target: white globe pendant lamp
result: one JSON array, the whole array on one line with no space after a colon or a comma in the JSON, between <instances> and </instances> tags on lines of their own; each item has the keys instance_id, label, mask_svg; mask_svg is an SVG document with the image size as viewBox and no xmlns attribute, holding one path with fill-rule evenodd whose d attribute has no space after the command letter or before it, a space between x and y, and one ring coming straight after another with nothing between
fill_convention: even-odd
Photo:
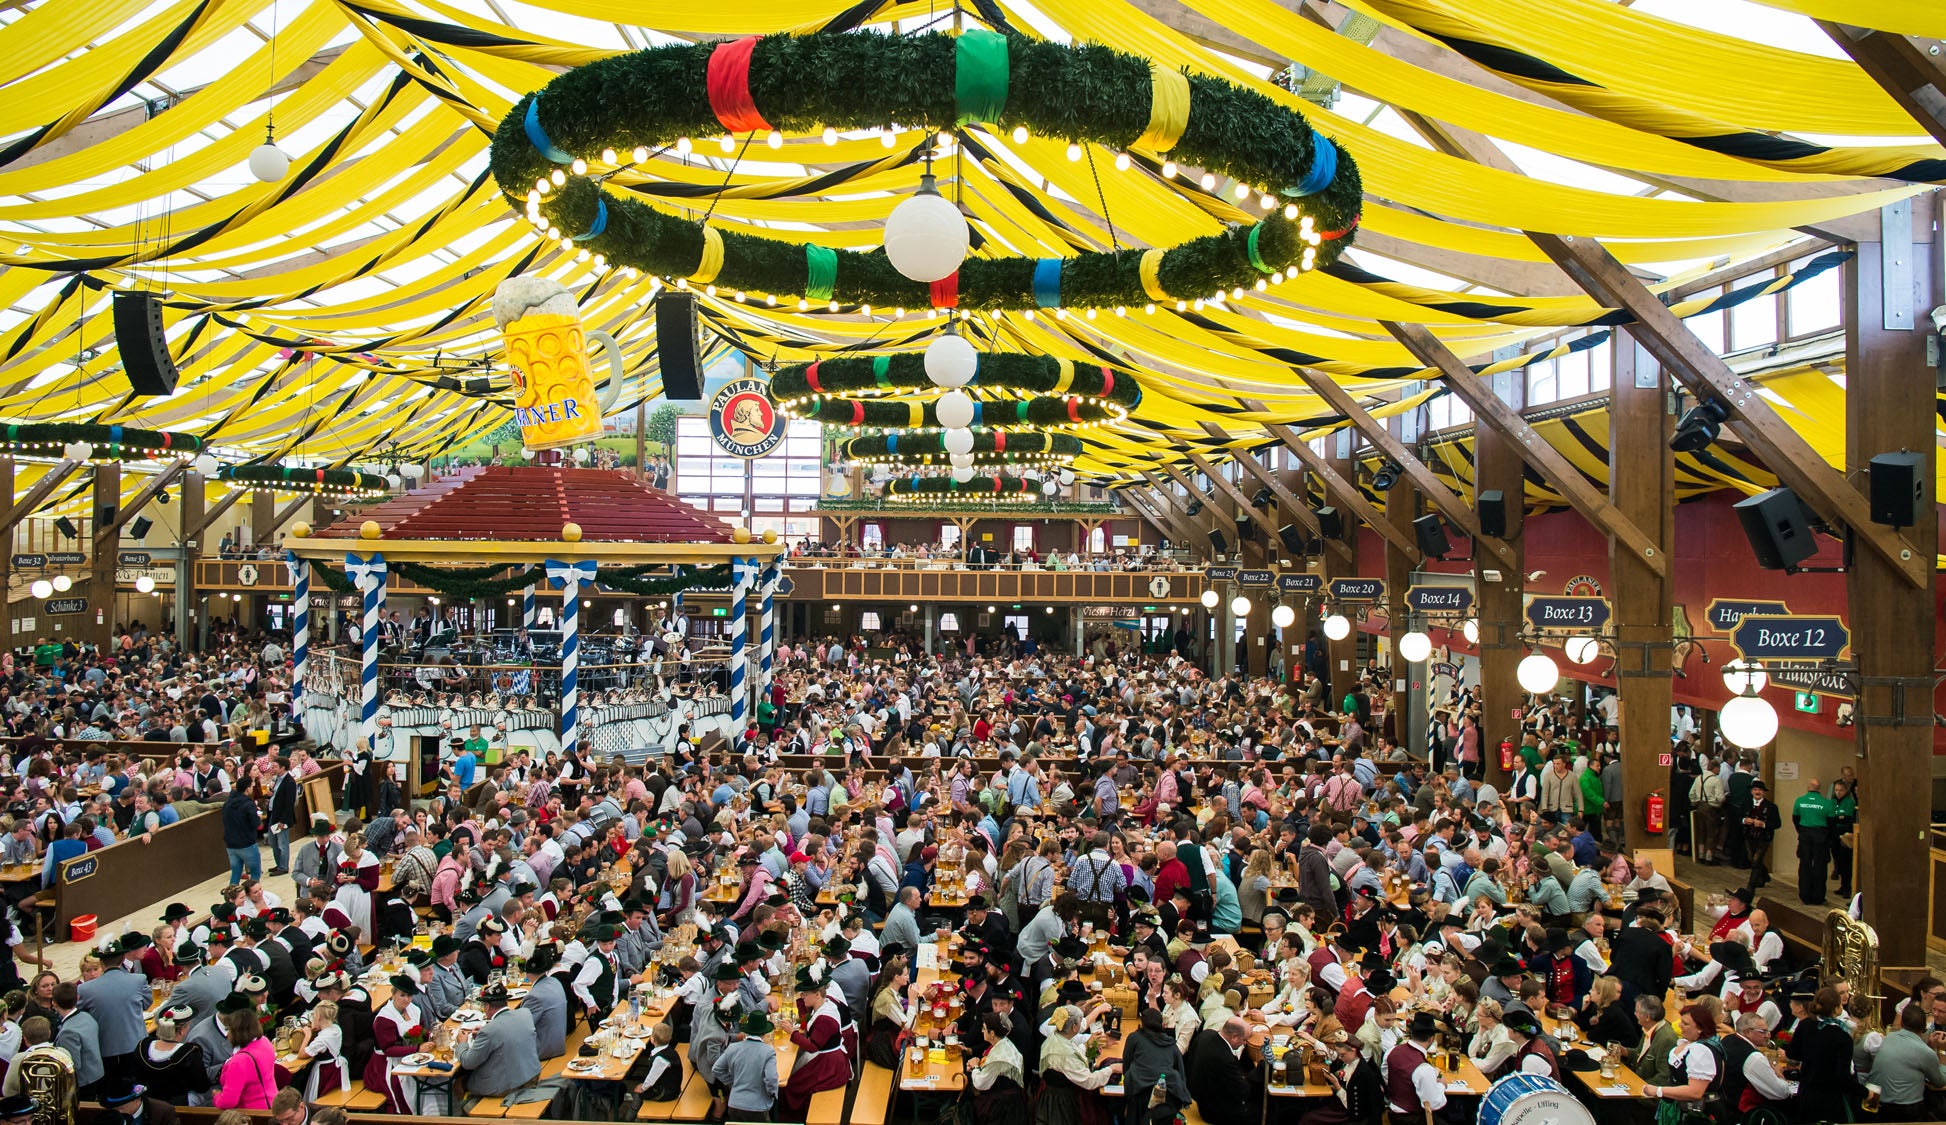
<instances>
[{"instance_id":1,"label":"white globe pendant lamp","mask_svg":"<svg viewBox=\"0 0 1946 1125\"><path fill-rule=\"evenodd\" d=\"M1724 705L1719 713L1719 728L1727 741L1743 749L1758 749L1774 740L1779 726L1778 716L1773 706L1766 700L1753 694L1738 695Z\"/></svg>"},{"instance_id":2,"label":"white globe pendant lamp","mask_svg":"<svg viewBox=\"0 0 1946 1125\"><path fill-rule=\"evenodd\" d=\"M1293 625L1296 615L1294 610L1290 605L1279 604L1272 609L1271 616L1272 625L1280 629L1287 629Z\"/></svg>"},{"instance_id":3,"label":"white globe pendant lamp","mask_svg":"<svg viewBox=\"0 0 1946 1125\"><path fill-rule=\"evenodd\" d=\"M969 429L961 428L948 428L942 435L942 442L944 447L949 454L971 454L974 442L973 435Z\"/></svg>"},{"instance_id":4,"label":"white globe pendant lamp","mask_svg":"<svg viewBox=\"0 0 1946 1125\"><path fill-rule=\"evenodd\" d=\"M944 279L959 269L966 256L970 240L970 232L965 219L956 206L938 193L934 175L922 174L919 190L896 206L884 225L884 246L888 260L901 275L916 282L929 283Z\"/></svg>"},{"instance_id":5,"label":"white globe pendant lamp","mask_svg":"<svg viewBox=\"0 0 1946 1125\"><path fill-rule=\"evenodd\" d=\"M1205 589L1202 593L1200 597L1201 604L1207 609L1214 609L1217 605L1219 601L1219 595L1214 589Z\"/></svg>"},{"instance_id":6,"label":"white globe pendant lamp","mask_svg":"<svg viewBox=\"0 0 1946 1125\"><path fill-rule=\"evenodd\" d=\"M73 585L73 581L71 577L64 574L55 576L52 580L52 585L54 590L58 592L66 592L72 589Z\"/></svg>"},{"instance_id":7,"label":"white globe pendant lamp","mask_svg":"<svg viewBox=\"0 0 1946 1125\"><path fill-rule=\"evenodd\" d=\"M1479 624L1477 620L1470 618L1465 620L1462 626L1462 633L1466 641L1470 644L1479 644Z\"/></svg>"},{"instance_id":8,"label":"white globe pendant lamp","mask_svg":"<svg viewBox=\"0 0 1946 1125\"><path fill-rule=\"evenodd\" d=\"M1071 469L1061 469L1058 474L1058 479L1062 485L1067 486L1074 484L1076 477L1074 473Z\"/></svg>"},{"instance_id":9,"label":"white globe pendant lamp","mask_svg":"<svg viewBox=\"0 0 1946 1125\"><path fill-rule=\"evenodd\" d=\"M1516 677L1522 688L1530 693L1542 694L1552 691L1560 679L1559 670L1552 659L1544 653L1535 652L1522 659L1516 669Z\"/></svg>"},{"instance_id":10,"label":"white globe pendant lamp","mask_svg":"<svg viewBox=\"0 0 1946 1125\"><path fill-rule=\"evenodd\" d=\"M1768 674L1760 663L1737 660L1724 665L1722 679L1726 689L1735 695L1754 694L1763 690L1768 685Z\"/></svg>"},{"instance_id":11,"label":"white globe pendant lamp","mask_svg":"<svg viewBox=\"0 0 1946 1125\"><path fill-rule=\"evenodd\" d=\"M66 460L79 462L88 460L94 455L94 447L89 443L84 441L68 442L63 448L63 456Z\"/></svg>"},{"instance_id":12,"label":"white globe pendant lamp","mask_svg":"<svg viewBox=\"0 0 1946 1125\"><path fill-rule=\"evenodd\" d=\"M951 479L958 483L967 483L974 477L974 471L971 465L965 466L955 466L951 472Z\"/></svg>"},{"instance_id":13,"label":"white globe pendant lamp","mask_svg":"<svg viewBox=\"0 0 1946 1125\"><path fill-rule=\"evenodd\" d=\"M974 464L973 455L969 453L953 453L948 455L950 464L956 468L966 467L970 469Z\"/></svg>"},{"instance_id":14,"label":"white globe pendant lamp","mask_svg":"<svg viewBox=\"0 0 1946 1125\"><path fill-rule=\"evenodd\" d=\"M1401 658L1409 663L1420 663L1428 659L1432 651L1432 644L1428 635L1422 631L1414 630L1401 637L1398 646L1398 652Z\"/></svg>"},{"instance_id":15,"label":"white globe pendant lamp","mask_svg":"<svg viewBox=\"0 0 1946 1125\"><path fill-rule=\"evenodd\" d=\"M135 587L139 593L147 594L153 592L155 588L155 580L150 576L145 574L137 577Z\"/></svg>"},{"instance_id":16,"label":"white globe pendant lamp","mask_svg":"<svg viewBox=\"0 0 1946 1125\"><path fill-rule=\"evenodd\" d=\"M200 475L206 477L213 477L220 471L220 464L216 457L208 453L203 453L194 458L192 462L192 468Z\"/></svg>"},{"instance_id":17,"label":"white globe pendant lamp","mask_svg":"<svg viewBox=\"0 0 1946 1125\"><path fill-rule=\"evenodd\" d=\"M1334 613L1325 618L1322 624L1322 629L1326 637L1331 640L1338 641L1346 639L1352 631L1351 622L1343 615Z\"/></svg>"},{"instance_id":18,"label":"white globe pendant lamp","mask_svg":"<svg viewBox=\"0 0 1946 1125\"><path fill-rule=\"evenodd\" d=\"M1564 643L1563 650L1568 659L1576 665L1587 665L1599 655L1599 644L1594 638L1585 636L1572 636Z\"/></svg>"},{"instance_id":19,"label":"white globe pendant lamp","mask_svg":"<svg viewBox=\"0 0 1946 1125\"><path fill-rule=\"evenodd\" d=\"M1044 495L1051 497L1057 495L1059 488L1059 484L1054 480L1050 479L1042 482L1041 490Z\"/></svg>"},{"instance_id":20,"label":"white globe pendant lamp","mask_svg":"<svg viewBox=\"0 0 1946 1125\"><path fill-rule=\"evenodd\" d=\"M963 390L955 389L949 391L938 399L935 405L936 418L941 427L948 430L959 430L967 428L972 424L974 416L974 402Z\"/></svg>"},{"instance_id":21,"label":"white globe pendant lamp","mask_svg":"<svg viewBox=\"0 0 1946 1125\"><path fill-rule=\"evenodd\" d=\"M1243 595L1238 595L1231 600L1230 607L1233 615L1240 618L1248 616L1252 608L1252 604L1249 598Z\"/></svg>"},{"instance_id":22,"label":"white globe pendant lamp","mask_svg":"<svg viewBox=\"0 0 1946 1125\"><path fill-rule=\"evenodd\" d=\"M248 166L251 174L262 183L277 183L284 179L289 169L290 157L275 144L274 127L267 127L265 142L253 150L248 158Z\"/></svg>"},{"instance_id":23,"label":"white globe pendant lamp","mask_svg":"<svg viewBox=\"0 0 1946 1125\"><path fill-rule=\"evenodd\" d=\"M47 579L34 580L30 585L30 593L33 597L44 599L52 596L54 590L52 585Z\"/></svg>"},{"instance_id":24,"label":"white globe pendant lamp","mask_svg":"<svg viewBox=\"0 0 1946 1125\"><path fill-rule=\"evenodd\" d=\"M970 342L950 328L946 333L930 341L924 353L924 367L929 380L936 386L949 389L962 387L971 382L977 372L978 354Z\"/></svg>"}]
</instances>

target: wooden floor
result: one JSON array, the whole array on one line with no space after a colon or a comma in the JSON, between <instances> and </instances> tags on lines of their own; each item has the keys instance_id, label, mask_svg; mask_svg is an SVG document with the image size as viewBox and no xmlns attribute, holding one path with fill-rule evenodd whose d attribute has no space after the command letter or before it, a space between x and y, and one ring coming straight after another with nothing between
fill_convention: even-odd
<instances>
[{"instance_id":1,"label":"wooden floor","mask_svg":"<svg viewBox=\"0 0 1946 1125\"><path fill-rule=\"evenodd\" d=\"M96 942L104 935L119 935L128 929L148 934L159 924L163 911L171 901L183 902L198 916L206 914L210 906L219 901L221 890L230 883L226 859L224 865L202 882L164 900L134 905L122 917L101 919L98 923ZM77 979L81 958L95 947L95 942L83 944L65 940L47 947L46 955L51 967L64 979ZM294 884L290 876L272 876L265 874L266 887L288 906L294 895ZM268 847L262 849L262 870L267 873L273 865ZM24 947L32 949L34 939L30 929ZM31 977L31 966L22 964L23 975Z\"/></svg>"},{"instance_id":2,"label":"wooden floor","mask_svg":"<svg viewBox=\"0 0 1946 1125\"><path fill-rule=\"evenodd\" d=\"M1801 924L1813 928L1821 927L1827 911L1846 907L1848 903L1837 898L1835 881L1827 881L1826 903L1822 906L1807 906L1799 901L1795 858L1787 853L1773 856L1773 862L1782 866L1772 872L1770 882L1758 892L1768 910L1789 909L1801 917ZM1725 864L1715 866L1701 865L1686 857L1677 856L1677 878L1695 888L1699 903L1707 894L1723 894L1746 885L1750 877L1750 871ZM1934 974L1946 979L1946 952L1929 948L1928 963Z\"/></svg>"}]
</instances>

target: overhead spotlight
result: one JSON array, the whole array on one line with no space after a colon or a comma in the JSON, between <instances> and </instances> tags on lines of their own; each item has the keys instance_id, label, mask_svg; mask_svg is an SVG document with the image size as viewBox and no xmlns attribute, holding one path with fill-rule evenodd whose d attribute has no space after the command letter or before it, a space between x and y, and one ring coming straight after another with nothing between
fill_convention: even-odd
<instances>
[{"instance_id":1,"label":"overhead spotlight","mask_svg":"<svg viewBox=\"0 0 1946 1125\"><path fill-rule=\"evenodd\" d=\"M1723 423L1728 417L1728 409L1714 400L1706 399L1697 402L1680 420L1669 442L1670 450L1680 453L1693 453L1702 451L1717 441Z\"/></svg>"},{"instance_id":2,"label":"overhead spotlight","mask_svg":"<svg viewBox=\"0 0 1946 1125\"><path fill-rule=\"evenodd\" d=\"M1253 496L1253 506L1260 508L1269 508L1273 502L1274 495L1270 487L1266 486L1259 489Z\"/></svg>"},{"instance_id":3,"label":"overhead spotlight","mask_svg":"<svg viewBox=\"0 0 1946 1125\"><path fill-rule=\"evenodd\" d=\"M1200 514L1203 506L1199 498L1191 498L1188 503L1186 509L1186 514L1190 516L1195 516Z\"/></svg>"},{"instance_id":4,"label":"overhead spotlight","mask_svg":"<svg viewBox=\"0 0 1946 1125\"><path fill-rule=\"evenodd\" d=\"M1373 488L1378 491L1388 491L1397 485L1402 471L1397 465L1388 462L1380 465L1373 478Z\"/></svg>"}]
</instances>

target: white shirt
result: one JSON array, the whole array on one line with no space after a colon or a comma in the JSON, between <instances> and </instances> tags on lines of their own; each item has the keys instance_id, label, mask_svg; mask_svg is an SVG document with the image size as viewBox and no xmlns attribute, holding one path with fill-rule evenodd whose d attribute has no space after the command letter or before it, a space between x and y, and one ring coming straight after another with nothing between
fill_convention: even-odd
<instances>
[{"instance_id":1,"label":"white shirt","mask_svg":"<svg viewBox=\"0 0 1946 1125\"><path fill-rule=\"evenodd\" d=\"M1771 1101L1781 1101L1797 1095L1798 1083L1784 1080L1775 1071L1761 1052L1753 1051L1742 1066L1743 1076L1759 1094Z\"/></svg>"}]
</instances>

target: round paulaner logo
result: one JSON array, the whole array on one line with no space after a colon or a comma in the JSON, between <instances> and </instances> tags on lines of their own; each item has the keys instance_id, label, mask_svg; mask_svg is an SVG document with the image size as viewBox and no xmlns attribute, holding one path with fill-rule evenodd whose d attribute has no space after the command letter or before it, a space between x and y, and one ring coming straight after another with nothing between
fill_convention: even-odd
<instances>
[{"instance_id":1,"label":"round paulaner logo","mask_svg":"<svg viewBox=\"0 0 1946 1125\"><path fill-rule=\"evenodd\" d=\"M744 458L757 458L768 454L781 441L787 420L777 409L769 394L768 384L761 380L746 378L732 381L721 388L712 401L709 415L712 435L717 446L729 454Z\"/></svg>"}]
</instances>

